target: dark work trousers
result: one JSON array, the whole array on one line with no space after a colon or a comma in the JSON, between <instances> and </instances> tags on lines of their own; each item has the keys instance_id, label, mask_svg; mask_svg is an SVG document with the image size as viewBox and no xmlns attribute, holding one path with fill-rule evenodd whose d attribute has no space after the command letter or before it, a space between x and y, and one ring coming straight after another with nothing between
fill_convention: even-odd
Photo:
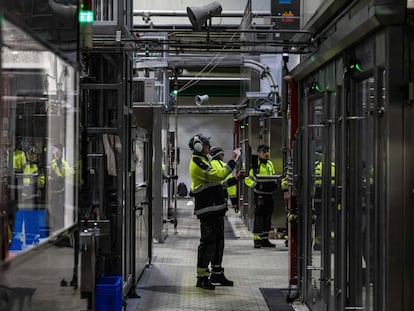
<instances>
[{"instance_id":1,"label":"dark work trousers","mask_svg":"<svg viewBox=\"0 0 414 311\"><path fill-rule=\"evenodd\" d=\"M260 234L262 238L268 239L268 234L271 228L271 224L273 209L273 195L261 195L254 193L255 211L255 215L253 233L256 234Z\"/></svg>"},{"instance_id":2,"label":"dark work trousers","mask_svg":"<svg viewBox=\"0 0 414 311\"><path fill-rule=\"evenodd\" d=\"M212 266L220 266L222 262L223 255L224 249L224 216L221 214L215 214L200 218L200 226L201 234L200 243L198 249L198 255L197 268L205 268L207 271L210 261Z\"/></svg>"}]
</instances>

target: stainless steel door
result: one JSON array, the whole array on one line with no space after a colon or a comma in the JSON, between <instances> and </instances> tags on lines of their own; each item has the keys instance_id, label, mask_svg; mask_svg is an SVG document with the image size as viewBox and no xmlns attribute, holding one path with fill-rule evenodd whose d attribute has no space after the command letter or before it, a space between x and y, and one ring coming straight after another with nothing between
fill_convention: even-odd
<instances>
[{"instance_id":1,"label":"stainless steel door","mask_svg":"<svg viewBox=\"0 0 414 311\"><path fill-rule=\"evenodd\" d=\"M315 93L307 97L307 128L306 132L307 142L307 163L306 182L306 209L304 213L306 221L306 247L304 251L307 255L306 270L306 302L312 306L312 310L325 310L334 295L333 282L334 282L335 250L334 245L337 228L336 174L335 151L335 137L336 93L327 91L323 93Z\"/></svg>"},{"instance_id":2,"label":"stainless steel door","mask_svg":"<svg viewBox=\"0 0 414 311\"><path fill-rule=\"evenodd\" d=\"M134 222L134 233L135 237L134 244L134 275L137 280L149 262L150 263L152 239L152 210L151 198L152 194L151 180L149 181L151 160L149 156L148 142L146 141L145 136L135 141L135 154L136 158L135 177L135 185Z\"/></svg>"},{"instance_id":3,"label":"stainless steel door","mask_svg":"<svg viewBox=\"0 0 414 311\"><path fill-rule=\"evenodd\" d=\"M354 307L363 310L374 310L373 299L375 289L374 278L375 265L378 258L374 255L379 243L379 239L376 233L380 229L376 226L378 213L376 209L374 197L375 189L375 149L375 124L377 115L376 104L377 89L375 80L373 76L353 84L351 90L352 100L349 106L350 114L346 117L349 127L347 142L349 153L347 166L349 183L347 191L348 205L346 216L348 225L347 232L348 237L346 248L349 261L346 266L348 270L346 282L347 286L347 300L345 304L345 308Z\"/></svg>"}]
</instances>

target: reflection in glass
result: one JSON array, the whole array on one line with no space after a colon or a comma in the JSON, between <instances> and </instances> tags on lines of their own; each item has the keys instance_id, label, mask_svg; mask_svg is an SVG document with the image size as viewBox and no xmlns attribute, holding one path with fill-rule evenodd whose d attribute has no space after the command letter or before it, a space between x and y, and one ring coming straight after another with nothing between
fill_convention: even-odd
<instances>
[{"instance_id":1,"label":"reflection in glass","mask_svg":"<svg viewBox=\"0 0 414 311\"><path fill-rule=\"evenodd\" d=\"M336 178L335 155L335 128L332 121L335 117L336 112L335 107L335 93L325 93L313 97L309 103L309 118L308 122L309 140L309 157L308 168L309 170L308 193L310 193L310 210L308 214L309 234L308 248L311 255L311 261L308 267L310 274L311 284L310 297L315 301L322 299L331 299L322 295L321 291L330 290L332 294L333 287L327 287L334 282L335 251L333 247L334 243L336 227ZM326 303L321 300L320 303Z\"/></svg>"},{"instance_id":2,"label":"reflection in glass","mask_svg":"<svg viewBox=\"0 0 414 311\"><path fill-rule=\"evenodd\" d=\"M35 36L41 38L43 42L47 42L52 45L60 49L66 56L74 61L77 59L78 39L77 14L78 0L31 0L23 1L17 0L15 1L2 1L3 14L8 18L13 18L23 27L30 30ZM22 40L20 43L22 47L32 45L33 40L26 41ZM15 53L19 49L14 49Z\"/></svg>"},{"instance_id":3,"label":"reflection in glass","mask_svg":"<svg viewBox=\"0 0 414 311\"><path fill-rule=\"evenodd\" d=\"M51 236L75 224L77 219L76 206L77 195L76 188L78 178L77 139L78 135L77 124L77 99L76 95L77 73L69 64L37 42L24 32L4 19L2 23L3 46L1 51L2 85L1 111L2 129L3 134L0 149L2 160L1 172L2 180L2 196L3 206L8 206L1 224L8 229L7 241L2 234L1 245L6 245L1 254L1 258L6 260L46 240Z\"/></svg>"},{"instance_id":4,"label":"reflection in glass","mask_svg":"<svg viewBox=\"0 0 414 311\"><path fill-rule=\"evenodd\" d=\"M328 251L328 256L330 264L329 275L325 276L330 280L330 304L333 304L335 299L335 291L337 290L335 287L335 261L339 258L336 258L337 255L335 247L335 239L337 239L338 229L340 224L338 220L340 215L341 208L340 208L337 188L339 180L337 176L339 172L336 162L337 160L335 156L337 152L336 145L336 126L331 126L328 138L331 166L330 177L330 185L328 188L328 196L329 204L328 219L329 223L328 228L329 231L328 236L329 244L327 245ZM336 93L330 93L329 107L330 107L328 115L330 120L337 120L337 104Z\"/></svg>"},{"instance_id":5,"label":"reflection in glass","mask_svg":"<svg viewBox=\"0 0 414 311\"><path fill-rule=\"evenodd\" d=\"M359 167L357 177L358 190L356 194L359 208L355 212L355 219L360 219L355 227L359 229L355 236L355 244L360 243L361 252L357 261L355 269L360 277L352 286L359 284L361 287L361 297L356 297L356 302L364 306L365 310L374 310L372 306L374 285L373 279L374 271L374 247L377 240L374 232L375 226L374 192L375 174L374 169L375 147L375 138L374 134L375 124L375 103L376 99L375 86L375 79L371 77L357 84L358 107L356 113L361 117L363 121L355 125L360 133L365 133L359 136L356 142L357 163Z\"/></svg>"},{"instance_id":6,"label":"reflection in glass","mask_svg":"<svg viewBox=\"0 0 414 311\"><path fill-rule=\"evenodd\" d=\"M309 148L310 159L309 166L310 173L309 175L311 179L309 183L310 187L309 191L311 194L311 209L309 217L311 231L310 250L312 255L311 274L312 283L315 290L319 292L321 288L321 276L322 258L321 254L322 244L322 169L323 148L322 131L321 125L323 121L322 108L323 100L320 98L310 102L309 125Z\"/></svg>"}]
</instances>

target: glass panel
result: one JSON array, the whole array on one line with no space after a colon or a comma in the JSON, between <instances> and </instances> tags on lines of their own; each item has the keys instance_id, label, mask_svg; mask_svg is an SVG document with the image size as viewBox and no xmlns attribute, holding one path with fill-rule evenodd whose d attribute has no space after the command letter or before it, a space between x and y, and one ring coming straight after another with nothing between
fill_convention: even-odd
<instances>
[{"instance_id":1,"label":"glass panel","mask_svg":"<svg viewBox=\"0 0 414 311\"><path fill-rule=\"evenodd\" d=\"M95 21L113 21L114 19L114 1L112 0L94 0L93 6L95 13Z\"/></svg>"},{"instance_id":2,"label":"glass panel","mask_svg":"<svg viewBox=\"0 0 414 311\"><path fill-rule=\"evenodd\" d=\"M328 120L332 121L331 125L328 129L327 145L328 161L330 161L331 165L327 172L329 181L327 185L328 210L327 215L327 232L326 236L327 246L327 261L329 261L330 268L327 272L326 279L330 280L330 297L331 301L330 305L333 305L335 297L335 264L336 257L335 246L335 242L337 231L340 225L336 223L340 212L340 207L338 206L337 193L337 178L336 151L336 123L335 123L337 112L337 104L336 93L329 93Z\"/></svg>"},{"instance_id":3,"label":"glass panel","mask_svg":"<svg viewBox=\"0 0 414 311\"><path fill-rule=\"evenodd\" d=\"M355 232L351 232L351 238L350 243L354 246L354 250L350 249L351 255L355 260L350 263L356 267L350 267L350 275L349 284L351 295L351 302L357 306L361 306L366 310L373 310L372 302L374 286L373 282L374 264L374 248L377 240L374 231L375 226L374 201L375 178L374 165L375 148L374 133L375 119L376 115L375 106L376 95L375 90L375 79L372 76L356 85L357 106L353 107L356 118L352 121L354 124L351 131L360 135L353 135L351 144L354 155L354 162L351 162L351 167L355 167L355 174L350 178L355 179L356 187L351 190L351 203L354 207L351 211L350 220Z\"/></svg>"},{"instance_id":4,"label":"glass panel","mask_svg":"<svg viewBox=\"0 0 414 311\"><path fill-rule=\"evenodd\" d=\"M65 61L39 44L24 32L3 19L2 28L3 45L2 50L2 92L1 105L2 135L0 149L3 161L1 168L3 179L2 201L7 207L6 221L8 233L7 251L2 255L2 259L8 259L44 241L50 236L75 224L77 220L76 202L79 166L77 144L78 137L77 98L76 88L77 84L77 72Z\"/></svg>"},{"instance_id":5,"label":"glass panel","mask_svg":"<svg viewBox=\"0 0 414 311\"><path fill-rule=\"evenodd\" d=\"M321 292L327 293L334 288L328 288L329 284L333 284L334 254L334 248L336 213L335 152L335 133L334 122L336 110L335 93L319 93L316 99L312 100L309 105L309 119L308 123L309 139L309 183L310 203L311 209L309 214L310 234L309 246L311 257L311 263L308 267L310 274L311 287L309 293L312 303L320 305L326 304L329 297ZM322 165L325 163L329 163L329 165ZM334 297L333 293L330 294Z\"/></svg>"},{"instance_id":6,"label":"glass panel","mask_svg":"<svg viewBox=\"0 0 414 311\"><path fill-rule=\"evenodd\" d=\"M309 171L310 179L308 183L311 196L311 209L309 217L311 232L310 246L312 262L310 266L311 280L312 285L316 291L312 296L318 296L321 288L320 280L321 280L322 255L321 251L322 247L322 171L323 145L322 136L323 120L322 109L323 99L318 99L310 102L309 118L309 148L310 146L309 155Z\"/></svg>"},{"instance_id":7,"label":"glass panel","mask_svg":"<svg viewBox=\"0 0 414 311\"><path fill-rule=\"evenodd\" d=\"M149 225L148 220L152 218L149 216L148 193L146 185L149 183L145 171L148 167L145 166L149 164L144 162L147 157L146 150L149 146L144 141L138 140L135 142L136 158L137 156L136 167L135 205L136 207L135 218L135 237L136 235L135 244L136 242L135 251L135 272L139 275L144 270L145 266L148 262L149 254L148 244L149 236Z\"/></svg>"},{"instance_id":8,"label":"glass panel","mask_svg":"<svg viewBox=\"0 0 414 311\"><path fill-rule=\"evenodd\" d=\"M78 39L78 17L77 19L78 0L17 0L15 1L2 1L2 9L4 9L4 13L7 18L17 18L18 25L23 25L38 37L56 47L75 63L77 59ZM27 46L28 42L22 41L21 44Z\"/></svg>"}]
</instances>

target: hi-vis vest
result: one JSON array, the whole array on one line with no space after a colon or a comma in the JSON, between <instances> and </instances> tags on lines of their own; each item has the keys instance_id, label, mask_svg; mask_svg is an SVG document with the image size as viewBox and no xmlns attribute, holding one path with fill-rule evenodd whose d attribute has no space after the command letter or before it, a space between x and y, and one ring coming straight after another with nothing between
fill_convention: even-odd
<instances>
[{"instance_id":1,"label":"hi-vis vest","mask_svg":"<svg viewBox=\"0 0 414 311\"><path fill-rule=\"evenodd\" d=\"M69 174L74 174L74 171L65 160L61 159L59 164L59 161L55 159L52 159L52 168L58 177L64 177Z\"/></svg>"},{"instance_id":2,"label":"hi-vis vest","mask_svg":"<svg viewBox=\"0 0 414 311\"><path fill-rule=\"evenodd\" d=\"M235 177L233 177L232 173L229 173L228 175L221 183L223 187L225 192L227 192L227 196L230 198L236 198L237 196L237 189L236 187L237 181ZM226 162L223 161L219 159L212 159L210 163L214 168L218 169L222 168L226 166Z\"/></svg>"},{"instance_id":3,"label":"hi-vis vest","mask_svg":"<svg viewBox=\"0 0 414 311\"><path fill-rule=\"evenodd\" d=\"M323 168L322 161L317 160L316 162L315 160L315 185L317 186L321 186L322 182L322 170ZM331 164L331 184L335 184L335 164L333 161Z\"/></svg>"},{"instance_id":4,"label":"hi-vis vest","mask_svg":"<svg viewBox=\"0 0 414 311\"><path fill-rule=\"evenodd\" d=\"M197 217L205 216L209 214L220 213L224 214L227 209L224 197L224 191L221 182L223 180L230 174L237 164L234 160L230 160L223 168L216 168L210 165L210 163L206 157L197 153L193 153L189 167L189 172L192 182L191 187L191 191L195 199L195 210L194 212Z\"/></svg>"},{"instance_id":5,"label":"hi-vis vest","mask_svg":"<svg viewBox=\"0 0 414 311\"><path fill-rule=\"evenodd\" d=\"M36 184L40 187L43 187L45 183L45 177L39 169L37 164L28 162L24 164L23 170L23 174L30 175L30 177L24 177L23 180L23 184L27 186Z\"/></svg>"},{"instance_id":6,"label":"hi-vis vest","mask_svg":"<svg viewBox=\"0 0 414 311\"><path fill-rule=\"evenodd\" d=\"M17 149L14 151L13 158L13 168L14 170L22 172L25 164L27 161L26 156L24 151L19 149Z\"/></svg>"},{"instance_id":7,"label":"hi-vis vest","mask_svg":"<svg viewBox=\"0 0 414 311\"><path fill-rule=\"evenodd\" d=\"M249 187L254 188L254 193L264 195L271 195L276 188L276 183L273 181L263 181L263 182L256 180L253 168L249 169L249 175L244 180L245 184ZM273 164L269 159L265 163L259 160L258 164L259 168L255 175L262 176L268 176L275 175L275 172Z\"/></svg>"}]
</instances>

